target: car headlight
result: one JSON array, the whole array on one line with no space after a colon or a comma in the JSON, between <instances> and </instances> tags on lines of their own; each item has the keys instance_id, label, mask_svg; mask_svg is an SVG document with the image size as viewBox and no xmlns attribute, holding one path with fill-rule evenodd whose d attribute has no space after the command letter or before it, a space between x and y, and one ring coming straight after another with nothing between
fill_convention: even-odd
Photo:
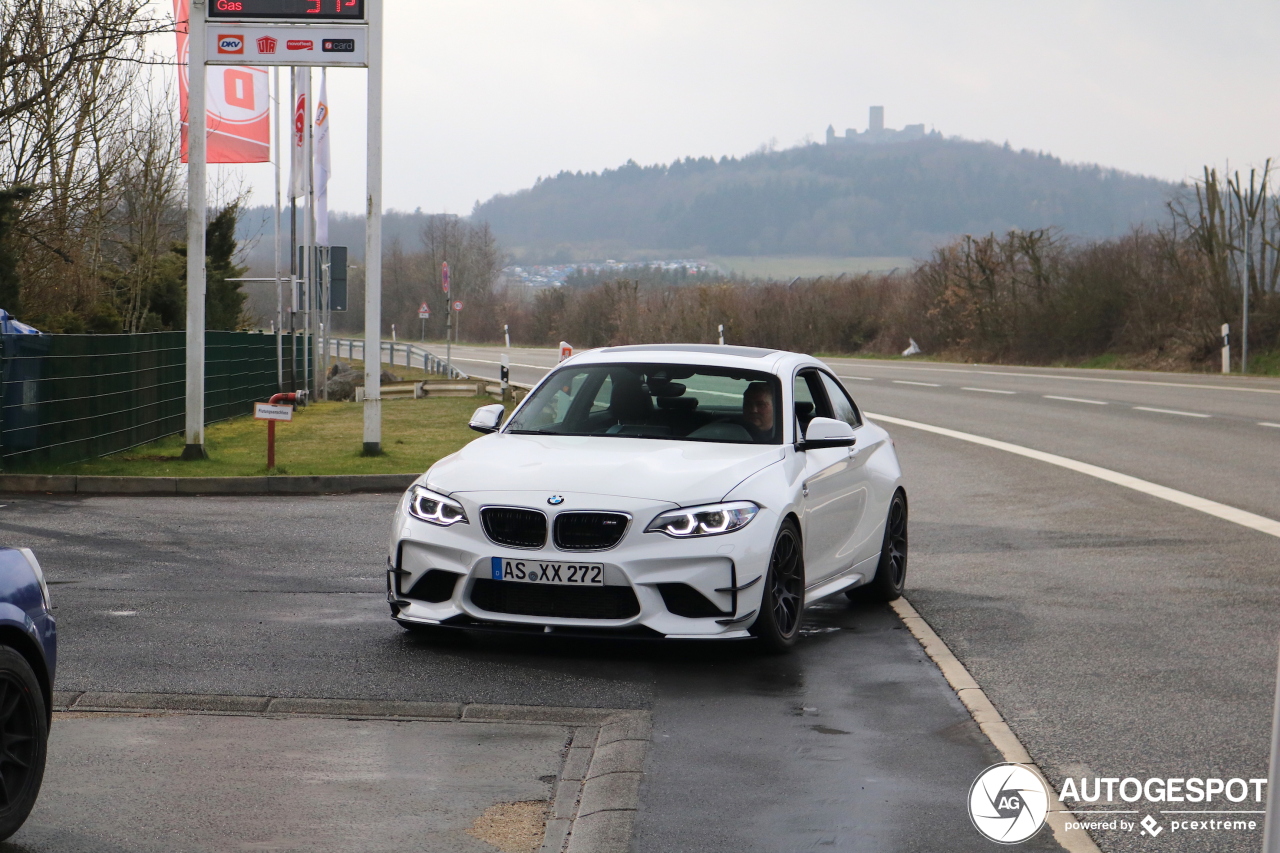
<instances>
[{"instance_id":1,"label":"car headlight","mask_svg":"<svg viewBox=\"0 0 1280 853\"><path fill-rule=\"evenodd\" d=\"M469 523L464 510L460 503L416 484L411 488L408 509L410 515L422 521L441 526L450 526L457 523Z\"/></svg>"},{"instance_id":2,"label":"car headlight","mask_svg":"<svg viewBox=\"0 0 1280 853\"><path fill-rule=\"evenodd\" d=\"M740 529L748 524L760 510L756 504L746 501L733 502L674 510L663 513L655 518L645 532L659 532L675 538L689 538L723 534Z\"/></svg>"}]
</instances>

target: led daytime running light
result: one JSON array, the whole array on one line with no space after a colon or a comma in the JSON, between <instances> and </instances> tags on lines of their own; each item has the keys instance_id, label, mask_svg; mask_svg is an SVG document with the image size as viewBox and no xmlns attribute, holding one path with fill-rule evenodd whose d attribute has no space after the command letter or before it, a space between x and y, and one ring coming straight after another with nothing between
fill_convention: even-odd
<instances>
[{"instance_id":1,"label":"led daytime running light","mask_svg":"<svg viewBox=\"0 0 1280 853\"><path fill-rule=\"evenodd\" d=\"M413 517L439 526L450 526L456 523L469 523L464 510L460 503L444 496L433 492L421 486L413 486L410 491L408 510Z\"/></svg>"},{"instance_id":2,"label":"led daytime running light","mask_svg":"<svg viewBox=\"0 0 1280 853\"><path fill-rule=\"evenodd\" d=\"M718 535L735 531L747 525L760 510L756 504L745 501L727 503L669 511L658 516L647 528L647 532L659 532L674 538L689 538Z\"/></svg>"}]
</instances>

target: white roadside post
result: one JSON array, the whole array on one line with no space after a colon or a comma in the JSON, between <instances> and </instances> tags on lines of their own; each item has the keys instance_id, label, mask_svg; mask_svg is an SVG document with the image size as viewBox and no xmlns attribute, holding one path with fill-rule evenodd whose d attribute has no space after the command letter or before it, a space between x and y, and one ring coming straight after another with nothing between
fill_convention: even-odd
<instances>
[{"instance_id":1,"label":"white roadside post","mask_svg":"<svg viewBox=\"0 0 1280 853\"><path fill-rule=\"evenodd\" d=\"M382 157L383 31L383 0L373 0L369 3L368 16L367 175L365 325L365 383L363 449L365 455L381 454L380 340L381 336Z\"/></svg>"},{"instance_id":2,"label":"white roadside post","mask_svg":"<svg viewBox=\"0 0 1280 853\"><path fill-rule=\"evenodd\" d=\"M724 327L722 323L718 327L718 341L719 345L724 345L725 341L724 336Z\"/></svg>"},{"instance_id":3,"label":"white roadside post","mask_svg":"<svg viewBox=\"0 0 1280 853\"><path fill-rule=\"evenodd\" d=\"M190 0L188 15L188 155L187 244L186 381L185 410L185 445L181 458L188 460L208 458L204 441L206 286L206 135L207 129L205 51L205 0Z\"/></svg>"},{"instance_id":4,"label":"white roadside post","mask_svg":"<svg viewBox=\"0 0 1280 853\"><path fill-rule=\"evenodd\" d=\"M510 349L510 342L509 325L504 323L504 340L506 348Z\"/></svg>"},{"instance_id":5,"label":"white roadside post","mask_svg":"<svg viewBox=\"0 0 1280 853\"><path fill-rule=\"evenodd\" d=\"M1280 853L1280 663L1278 663L1275 703L1273 714L1273 720L1267 802L1264 829L1263 853Z\"/></svg>"},{"instance_id":6,"label":"white roadside post","mask_svg":"<svg viewBox=\"0 0 1280 853\"><path fill-rule=\"evenodd\" d=\"M1230 374L1230 357L1229 334L1229 324L1223 323L1221 329L1222 348L1221 352L1222 364L1222 374Z\"/></svg>"}]
</instances>

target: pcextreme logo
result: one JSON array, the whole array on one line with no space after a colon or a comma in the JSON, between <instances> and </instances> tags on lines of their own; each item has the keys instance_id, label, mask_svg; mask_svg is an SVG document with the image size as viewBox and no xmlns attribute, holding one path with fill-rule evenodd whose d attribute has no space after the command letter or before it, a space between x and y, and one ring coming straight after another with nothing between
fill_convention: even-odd
<instances>
[{"instance_id":1,"label":"pcextreme logo","mask_svg":"<svg viewBox=\"0 0 1280 853\"><path fill-rule=\"evenodd\" d=\"M1025 841L1035 835L1045 823L1049 805L1048 786L1034 768L1014 763L1002 763L987 768L975 780L970 790L968 802L969 815L976 829L987 838L1000 844L1015 844Z\"/></svg>"}]
</instances>

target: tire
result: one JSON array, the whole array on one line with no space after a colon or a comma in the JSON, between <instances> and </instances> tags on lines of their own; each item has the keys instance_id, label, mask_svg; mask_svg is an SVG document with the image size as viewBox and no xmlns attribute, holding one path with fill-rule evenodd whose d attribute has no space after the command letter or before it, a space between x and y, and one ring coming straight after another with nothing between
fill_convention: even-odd
<instances>
[{"instance_id":1,"label":"tire","mask_svg":"<svg viewBox=\"0 0 1280 853\"><path fill-rule=\"evenodd\" d=\"M785 652L795 644L803 617L804 571L802 543L799 528L793 520L787 519L782 525L776 538L765 579L759 615L750 630L770 652Z\"/></svg>"},{"instance_id":2,"label":"tire","mask_svg":"<svg viewBox=\"0 0 1280 853\"><path fill-rule=\"evenodd\" d=\"M9 838L22 826L35 804L42 782L47 752L48 718L43 695L35 675L25 658L9 646L0 646L0 841Z\"/></svg>"},{"instance_id":3,"label":"tire","mask_svg":"<svg viewBox=\"0 0 1280 853\"><path fill-rule=\"evenodd\" d=\"M893 496L886 519L885 532L880 557L875 576L868 584L846 591L846 597L855 602L889 602L900 598L905 588L908 554L908 507L905 493L900 488Z\"/></svg>"}]
</instances>

